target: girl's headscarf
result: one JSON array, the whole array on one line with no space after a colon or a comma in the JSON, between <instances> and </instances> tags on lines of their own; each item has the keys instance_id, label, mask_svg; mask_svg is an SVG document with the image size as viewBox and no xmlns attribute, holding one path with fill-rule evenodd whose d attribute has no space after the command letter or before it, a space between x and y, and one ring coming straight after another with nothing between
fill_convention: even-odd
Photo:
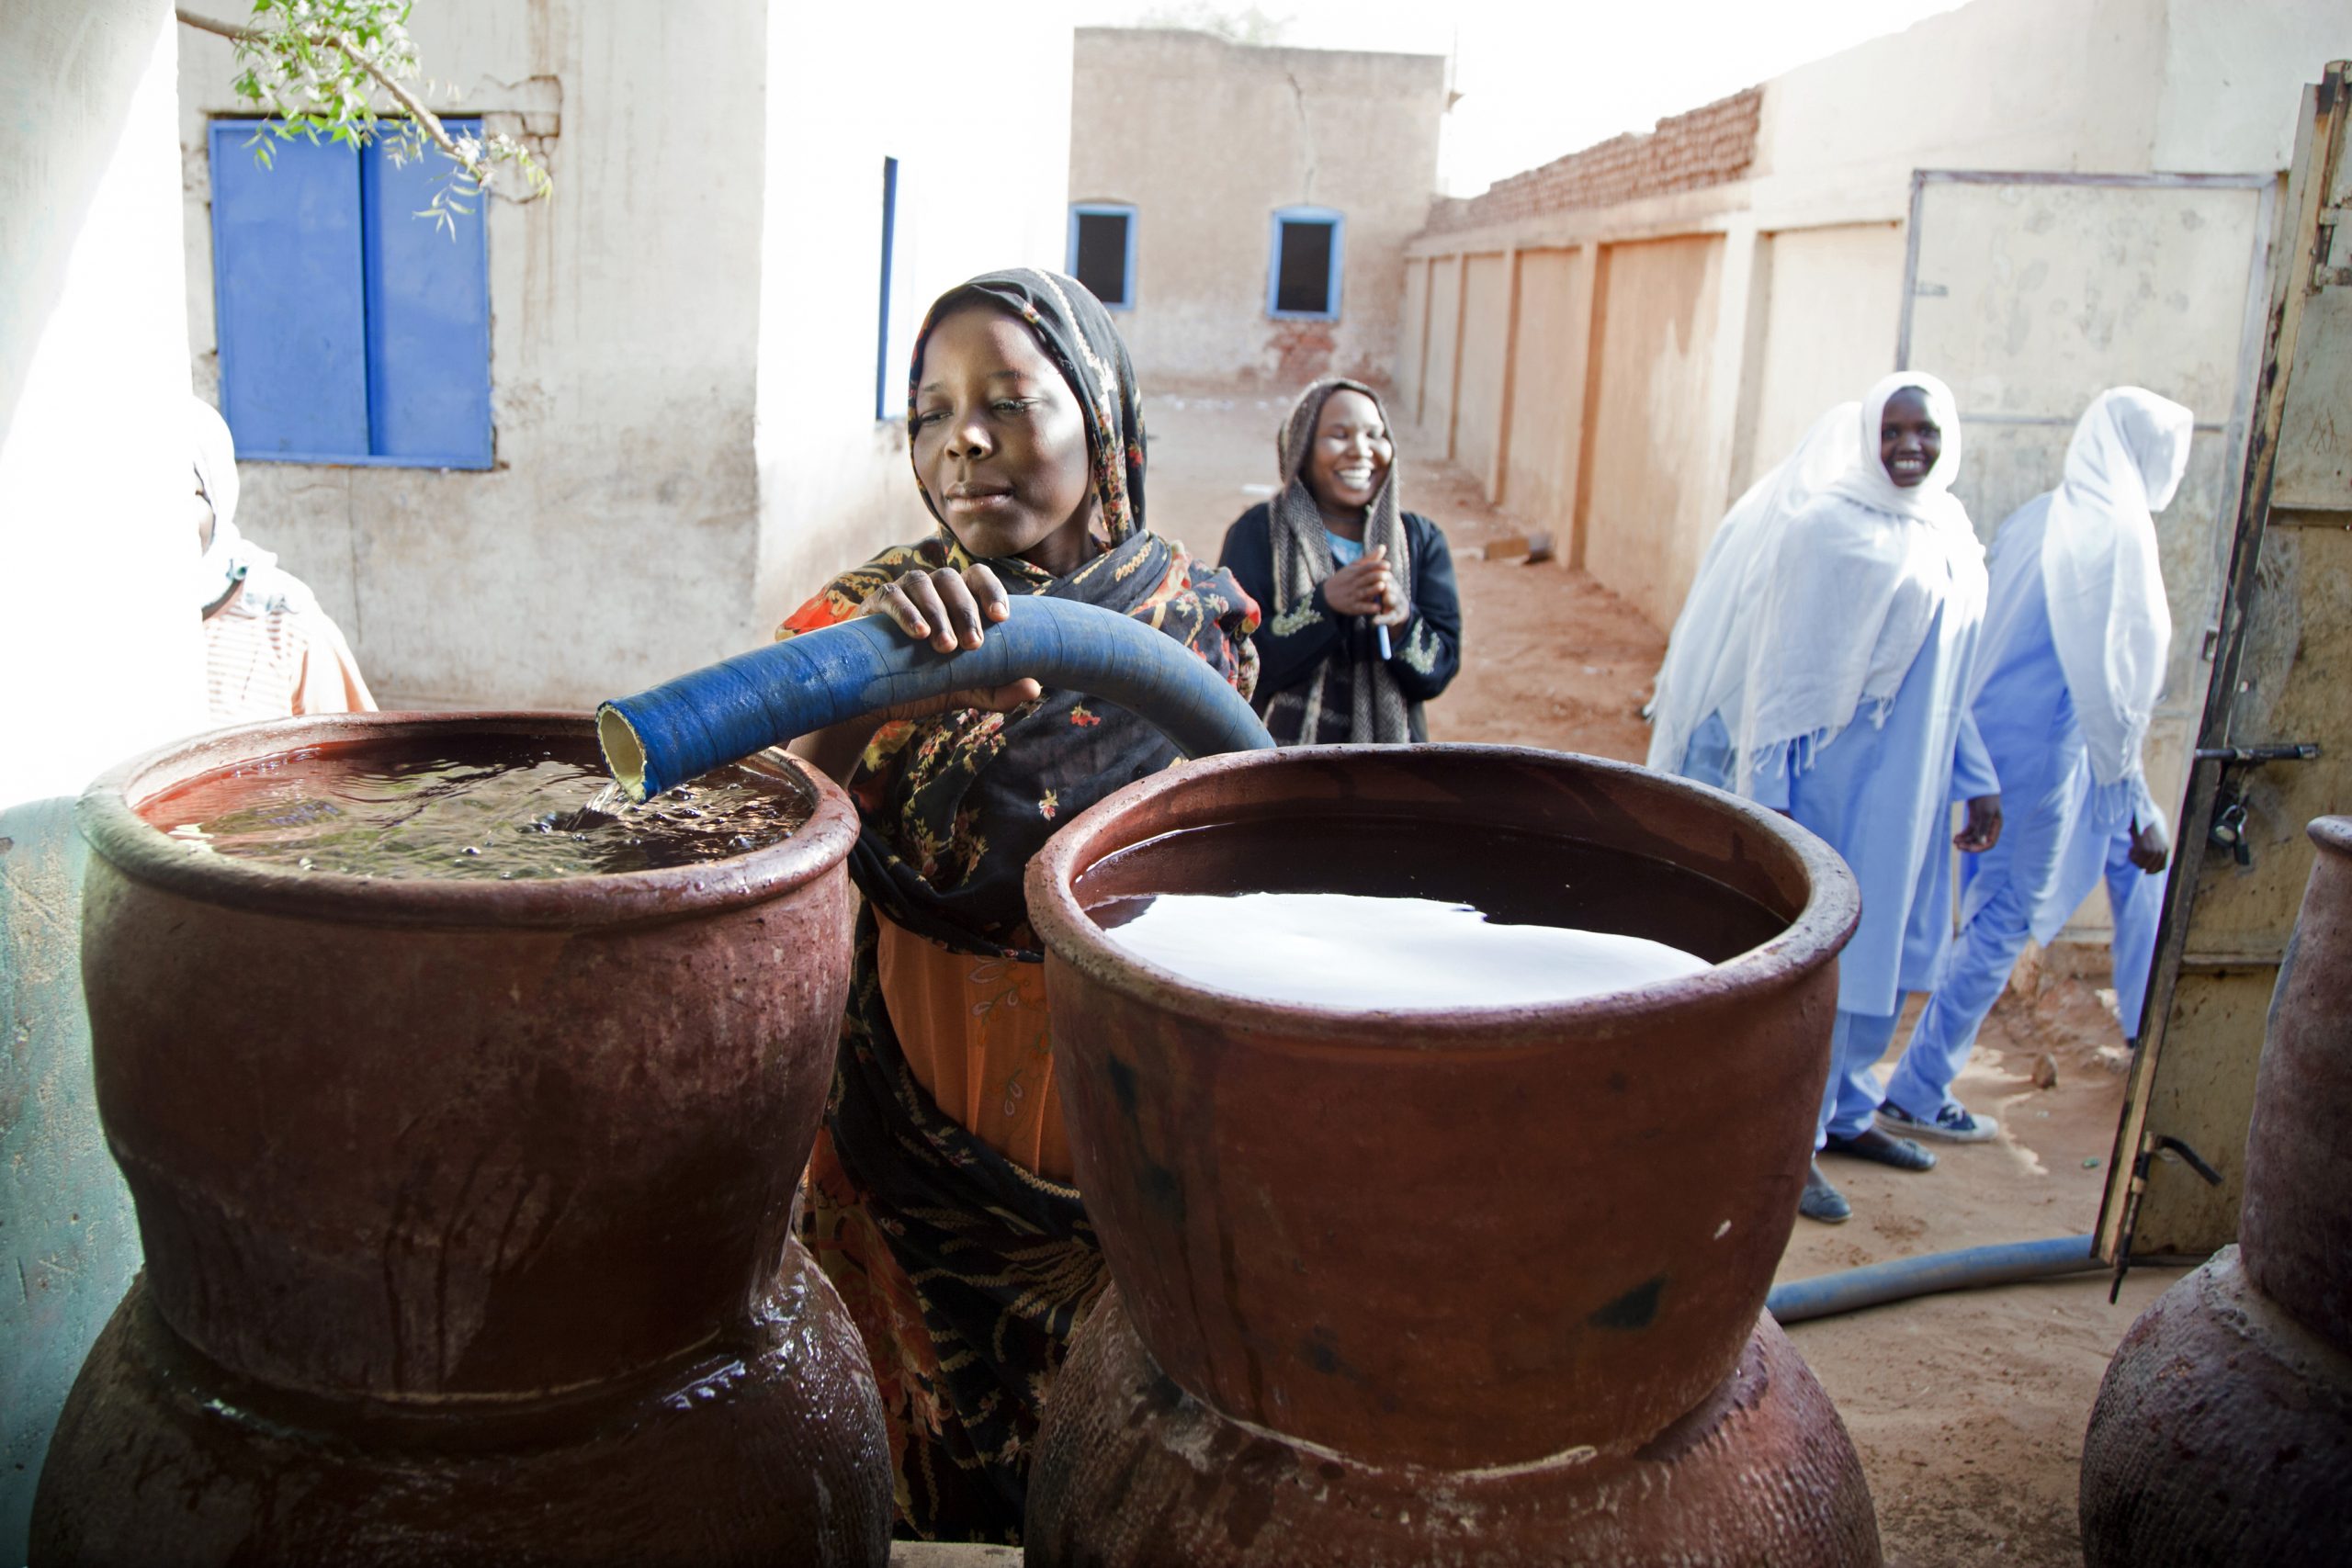
<instances>
[{"instance_id":1,"label":"girl's headscarf","mask_svg":"<svg viewBox=\"0 0 2352 1568\"><path fill-rule=\"evenodd\" d=\"M942 295L931 307L914 341L909 373L908 424L910 462L913 463L917 393L927 341L939 321L952 311L977 302L990 303L1024 321L1085 409L1094 488L1110 543L1115 547L1144 527L1146 440L1138 390L1126 347L1102 303L1076 279L1036 269L1018 268L980 275ZM933 516L945 523L917 468L916 483Z\"/></svg>"},{"instance_id":2,"label":"girl's headscarf","mask_svg":"<svg viewBox=\"0 0 2352 1568\"><path fill-rule=\"evenodd\" d=\"M189 412L192 457L196 481L211 505L215 523L210 543L195 562L189 586L198 609L215 604L240 578L274 564L277 557L243 537L233 522L241 491L232 432L217 409L191 393Z\"/></svg>"},{"instance_id":3,"label":"girl's headscarf","mask_svg":"<svg viewBox=\"0 0 2352 1568\"><path fill-rule=\"evenodd\" d=\"M1668 773L1681 770L1691 738L1711 716L1722 714L1727 736L1737 737L1744 722L1747 684L1760 592L1786 525L1833 480L1855 464L1860 405L1851 401L1838 404L1816 420L1790 456L1749 488L1725 514L1712 541L1674 627L1650 709L1654 728L1646 765Z\"/></svg>"},{"instance_id":4,"label":"girl's headscarf","mask_svg":"<svg viewBox=\"0 0 2352 1568\"><path fill-rule=\"evenodd\" d=\"M1353 390L1371 400L1386 427L1385 411L1377 393L1359 380L1329 377L1311 384L1299 397L1276 437L1280 489L1269 511L1276 617L1311 600L1316 586L1336 570L1320 510L1306 477L1324 405L1336 391ZM1323 692L1330 660L1318 665L1303 695L1303 718L1297 744L1314 744L1320 739L1340 739L1358 743L1400 743L1413 739L1413 707L1368 639L1358 639L1363 648L1352 671L1351 727L1347 737L1318 738ZM1363 545L1366 553L1383 546L1402 603L1411 603L1411 552L1402 521L1398 465L1392 452L1391 463L1367 512Z\"/></svg>"},{"instance_id":5,"label":"girl's headscarf","mask_svg":"<svg viewBox=\"0 0 2352 1568\"><path fill-rule=\"evenodd\" d=\"M1962 452L1959 416L1951 390L1934 376L1905 370L1880 380L1861 402L1850 462L1788 525L1764 570L1743 726L1734 732L1739 753L1736 786L1747 793L1758 768L1787 744L1797 746L1796 766L1837 737L1859 712L1882 726L1939 613L1981 622L1985 602L1984 552L1960 502L1949 493ZM1939 457L1917 487L1899 487L1888 477L1880 455L1880 429L1885 403L1905 388L1920 390L1943 439Z\"/></svg>"},{"instance_id":6,"label":"girl's headscarf","mask_svg":"<svg viewBox=\"0 0 2352 1568\"><path fill-rule=\"evenodd\" d=\"M2053 639L2098 785L2111 785L2139 771L2143 742L2164 681L2172 631L2153 514L2169 502L2186 469L2194 420L2189 409L2139 388L2124 387L2101 393L2079 419L2064 461L2063 480L2051 500L2042 547L2041 567Z\"/></svg>"}]
</instances>

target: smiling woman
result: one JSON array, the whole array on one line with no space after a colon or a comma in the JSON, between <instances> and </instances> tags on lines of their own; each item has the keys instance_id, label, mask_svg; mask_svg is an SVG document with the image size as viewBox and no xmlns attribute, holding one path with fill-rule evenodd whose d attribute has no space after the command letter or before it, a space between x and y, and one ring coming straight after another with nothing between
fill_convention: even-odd
<instances>
[{"instance_id":1,"label":"smiling woman","mask_svg":"<svg viewBox=\"0 0 2352 1568\"><path fill-rule=\"evenodd\" d=\"M1219 558L1269 615L1257 637L1261 660L1257 705L1278 743L1400 742L1428 739L1421 705L1443 692L1460 665L1461 620L1450 553L1437 525L1400 508L1393 438L1377 395L1362 383L1331 378L1306 388L1277 436L1278 468L1283 488L1272 502L1248 510L1228 530Z\"/></svg>"}]
</instances>

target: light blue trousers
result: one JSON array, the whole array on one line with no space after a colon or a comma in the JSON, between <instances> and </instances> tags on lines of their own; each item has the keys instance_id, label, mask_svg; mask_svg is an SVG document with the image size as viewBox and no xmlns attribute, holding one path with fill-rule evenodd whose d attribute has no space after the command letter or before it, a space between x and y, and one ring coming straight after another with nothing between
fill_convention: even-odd
<instances>
[{"instance_id":1,"label":"light blue trousers","mask_svg":"<svg viewBox=\"0 0 2352 1568\"><path fill-rule=\"evenodd\" d=\"M1850 1139L1870 1129L1882 1099L1871 1071L1892 1041L1899 1017L1901 998L1898 994L1897 1012L1881 1017L1838 1010L1834 1024L1830 1069L1817 1119L1815 1148L1820 1150L1829 1134Z\"/></svg>"},{"instance_id":2,"label":"light blue trousers","mask_svg":"<svg viewBox=\"0 0 2352 1568\"><path fill-rule=\"evenodd\" d=\"M1973 1049L1981 1026L1997 998L2030 936L2030 916L2013 880L2000 874L1990 897L1962 927L1899 1064L1888 1081L1885 1100L1916 1119L1933 1120L1942 1109L1954 1081Z\"/></svg>"},{"instance_id":3,"label":"light blue trousers","mask_svg":"<svg viewBox=\"0 0 2352 1568\"><path fill-rule=\"evenodd\" d=\"M2017 886L1996 867L1994 892L1963 926L1905 1053L1887 1085L1886 1100L1917 1119L1933 1119L1942 1108L1993 1005L1996 1001L2030 935L2030 912L2018 896ZM2127 828L2110 840L2103 873L2114 915L2113 978L2125 1038L2136 1040L2161 911L2164 877L2147 875L2128 860L2132 838Z\"/></svg>"}]
</instances>

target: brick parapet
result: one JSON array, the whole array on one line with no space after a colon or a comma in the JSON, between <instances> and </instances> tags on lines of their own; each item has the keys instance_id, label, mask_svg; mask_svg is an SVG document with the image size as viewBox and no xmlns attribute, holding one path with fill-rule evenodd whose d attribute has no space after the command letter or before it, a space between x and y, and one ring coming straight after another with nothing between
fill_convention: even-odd
<instances>
[{"instance_id":1,"label":"brick parapet","mask_svg":"<svg viewBox=\"0 0 2352 1568\"><path fill-rule=\"evenodd\" d=\"M1678 116L1659 120L1652 133L1622 135L1497 183L1478 196L1466 198L1442 197L1433 203L1424 234L1491 227L1554 212L1602 206L1733 182L1747 175L1755 160L1763 89L1758 85Z\"/></svg>"}]
</instances>

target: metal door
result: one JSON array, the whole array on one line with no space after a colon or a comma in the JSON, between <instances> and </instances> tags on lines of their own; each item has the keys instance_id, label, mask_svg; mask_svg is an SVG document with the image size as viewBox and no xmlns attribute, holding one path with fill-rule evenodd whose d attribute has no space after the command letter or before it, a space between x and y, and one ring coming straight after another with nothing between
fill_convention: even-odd
<instances>
[{"instance_id":1,"label":"metal door","mask_svg":"<svg viewBox=\"0 0 2352 1568\"><path fill-rule=\"evenodd\" d=\"M2244 1150L2268 1005L2314 853L2302 830L2311 818L2352 809L2352 157L2346 154L2347 64L2338 62L2305 95L2267 299L2265 334L2229 570L2214 644L2214 678L2204 707L2150 990L2147 1030L2131 1077L2098 1234L2101 1256L2124 1266L2134 1257L2205 1254L2235 1238Z\"/></svg>"},{"instance_id":2,"label":"metal door","mask_svg":"<svg viewBox=\"0 0 2352 1568\"><path fill-rule=\"evenodd\" d=\"M2056 484L2075 420L2096 394L2117 385L2140 385L2188 406L2198 418L2188 468L2178 495L2157 520L2162 562L2176 634L2170 667L2145 750L2152 790L2168 811L2181 802L2193 736L2212 668L2202 631L2216 624L2230 551L2261 324L2276 177L2270 174L2130 175L1919 170L1914 174L1897 366L1934 372L1954 388L1966 446L1957 492L1986 541L2016 506ZM2093 897L2094 923L2079 934L2104 939L2104 893Z\"/></svg>"}]
</instances>

